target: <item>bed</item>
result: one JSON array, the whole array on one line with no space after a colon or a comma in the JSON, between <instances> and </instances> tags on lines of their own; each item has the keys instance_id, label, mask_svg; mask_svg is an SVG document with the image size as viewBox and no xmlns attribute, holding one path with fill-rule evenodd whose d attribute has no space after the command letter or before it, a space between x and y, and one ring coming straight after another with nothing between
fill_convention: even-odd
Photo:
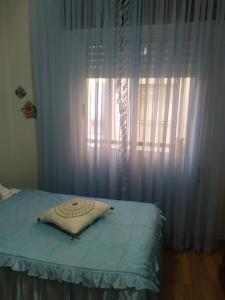
<instances>
[{"instance_id":1,"label":"bed","mask_svg":"<svg viewBox=\"0 0 225 300\"><path fill-rule=\"evenodd\" d=\"M37 216L51 207L70 199L75 196L50 193L37 190L27 189L19 192L6 200L0 202L0 291L1 299L13 300L52 299L131 299L156 299L159 291L159 283L158 279L160 262L161 236L164 219L159 209L153 204L101 199L100 201L112 204L115 209L93 223L76 238L72 238L64 232L48 224L37 223Z\"/></svg>"}]
</instances>

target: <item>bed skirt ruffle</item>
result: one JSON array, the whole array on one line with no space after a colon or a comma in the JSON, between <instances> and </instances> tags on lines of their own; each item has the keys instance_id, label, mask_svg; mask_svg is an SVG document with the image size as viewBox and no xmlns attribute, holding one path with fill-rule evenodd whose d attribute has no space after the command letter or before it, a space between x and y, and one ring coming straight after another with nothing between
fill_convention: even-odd
<instances>
[{"instance_id":1,"label":"bed skirt ruffle","mask_svg":"<svg viewBox=\"0 0 225 300\"><path fill-rule=\"evenodd\" d=\"M155 294L150 291L144 290L136 291L133 289L122 290L108 289L88 288L81 285L77 285L70 283L60 282L53 280L52 281L48 280L41 279L34 277L28 276L21 272L15 272L8 268L0 268L0 291L1 299L14 300L45 300L49 299L60 300L69 300L73 299L80 300L123 300L127 299L132 300L158 300L158 294Z\"/></svg>"}]
</instances>

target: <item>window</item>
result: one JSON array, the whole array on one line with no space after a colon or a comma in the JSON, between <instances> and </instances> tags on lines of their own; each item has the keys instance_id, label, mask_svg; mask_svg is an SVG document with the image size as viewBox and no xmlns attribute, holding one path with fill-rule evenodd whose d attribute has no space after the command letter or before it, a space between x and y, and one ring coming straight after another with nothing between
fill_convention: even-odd
<instances>
[{"instance_id":1,"label":"window","mask_svg":"<svg viewBox=\"0 0 225 300\"><path fill-rule=\"evenodd\" d=\"M135 145L136 149L142 151L168 152L174 142L182 153L186 140L186 132L188 112L189 101L191 89L194 79L189 77L184 78L140 78L138 85L138 102L135 124L128 124L128 130L133 132L130 136L129 140ZM115 79L101 78L88 78L88 127L87 140L90 147L98 146L102 143L107 143L112 148L118 148L121 140L120 133L120 123L119 106L116 99ZM128 90L132 90L133 79L128 79Z\"/></svg>"}]
</instances>

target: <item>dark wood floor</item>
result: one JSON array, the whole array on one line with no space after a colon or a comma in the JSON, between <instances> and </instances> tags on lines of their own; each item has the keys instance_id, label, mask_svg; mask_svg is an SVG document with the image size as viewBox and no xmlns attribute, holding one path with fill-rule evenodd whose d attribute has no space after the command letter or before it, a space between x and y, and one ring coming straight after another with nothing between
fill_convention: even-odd
<instances>
[{"instance_id":1,"label":"dark wood floor","mask_svg":"<svg viewBox=\"0 0 225 300\"><path fill-rule=\"evenodd\" d=\"M218 272L218 268L222 260L222 249L211 255L204 253L199 254L199 253L191 251L190 252L178 253L169 249L164 249L163 254L161 281L161 285L160 300L225 300L225 296L219 281Z\"/></svg>"}]
</instances>

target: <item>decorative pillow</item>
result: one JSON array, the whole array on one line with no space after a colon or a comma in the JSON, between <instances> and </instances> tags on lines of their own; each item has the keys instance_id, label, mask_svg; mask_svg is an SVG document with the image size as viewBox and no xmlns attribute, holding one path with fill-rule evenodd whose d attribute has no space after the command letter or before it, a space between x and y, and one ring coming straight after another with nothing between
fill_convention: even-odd
<instances>
[{"instance_id":1,"label":"decorative pillow","mask_svg":"<svg viewBox=\"0 0 225 300\"><path fill-rule=\"evenodd\" d=\"M112 206L108 204L90 199L76 198L68 201L54 207L45 212L38 217L37 222L47 222L52 223L62 229L68 232L73 235L76 235L86 227L92 223L98 218L104 214L110 209L112 209Z\"/></svg>"},{"instance_id":2,"label":"decorative pillow","mask_svg":"<svg viewBox=\"0 0 225 300\"><path fill-rule=\"evenodd\" d=\"M4 200L19 192L20 190L14 188L10 189L9 189L4 186L0 184L0 200Z\"/></svg>"}]
</instances>

